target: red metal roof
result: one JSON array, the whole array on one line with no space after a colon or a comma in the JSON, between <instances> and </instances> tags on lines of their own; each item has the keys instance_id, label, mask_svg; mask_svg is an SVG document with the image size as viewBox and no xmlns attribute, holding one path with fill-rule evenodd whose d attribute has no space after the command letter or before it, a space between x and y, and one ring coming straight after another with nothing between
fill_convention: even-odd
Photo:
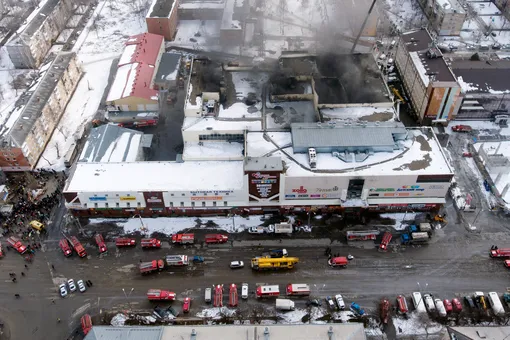
<instances>
[{"instance_id":1,"label":"red metal roof","mask_svg":"<svg viewBox=\"0 0 510 340\"><path fill-rule=\"evenodd\" d=\"M136 45L136 50L132 54L131 59L131 63L136 62L142 63L146 63L151 65L155 65L157 60L158 54L162 44L164 44L164 37L160 35L149 33L137 34L139 35L132 36L128 39L125 45L127 46L132 45Z\"/></svg>"},{"instance_id":2,"label":"red metal roof","mask_svg":"<svg viewBox=\"0 0 510 340\"><path fill-rule=\"evenodd\" d=\"M152 65L150 65L143 63L139 63L136 69L136 75L135 80L133 84L132 90L130 95L135 97L144 98L150 100L158 100L156 99L150 98L158 95L158 91L151 88L151 81L156 68Z\"/></svg>"}]
</instances>

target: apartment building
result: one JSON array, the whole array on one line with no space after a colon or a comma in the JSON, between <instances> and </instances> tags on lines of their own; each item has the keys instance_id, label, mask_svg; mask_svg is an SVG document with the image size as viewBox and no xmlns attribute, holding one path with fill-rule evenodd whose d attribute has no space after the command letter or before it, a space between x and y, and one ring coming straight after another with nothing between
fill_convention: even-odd
<instances>
[{"instance_id":1,"label":"apartment building","mask_svg":"<svg viewBox=\"0 0 510 340\"><path fill-rule=\"evenodd\" d=\"M460 3L456 0L419 0L425 13L429 20L433 29L440 35L460 35L461 30L467 15L466 11L462 7Z\"/></svg>"}]
</instances>

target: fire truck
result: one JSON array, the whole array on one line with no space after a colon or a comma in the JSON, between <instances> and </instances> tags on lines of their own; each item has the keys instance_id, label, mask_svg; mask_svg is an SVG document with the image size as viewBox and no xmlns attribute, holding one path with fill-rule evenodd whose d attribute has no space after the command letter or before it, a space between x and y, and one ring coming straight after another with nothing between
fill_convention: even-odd
<instances>
[{"instance_id":1,"label":"fire truck","mask_svg":"<svg viewBox=\"0 0 510 340\"><path fill-rule=\"evenodd\" d=\"M288 284L286 290L286 294L289 296L306 296L310 295L310 286L307 284Z\"/></svg>"},{"instance_id":2,"label":"fire truck","mask_svg":"<svg viewBox=\"0 0 510 340\"><path fill-rule=\"evenodd\" d=\"M148 262L144 262L140 263L139 267L141 275L142 274L148 274L155 271L159 271L163 269L164 267L164 261L160 259L161 260L155 260Z\"/></svg>"},{"instance_id":3,"label":"fire truck","mask_svg":"<svg viewBox=\"0 0 510 340\"><path fill-rule=\"evenodd\" d=\"M0 257L3 257L4 255L3 248L0 242Z\"/></svg>"},{"instance_id":4,"label":"fire truck","mask_svg":"<svg viewBox=\"0 0 510 340\"><path fill-rule=\"evenodd\" d=\"M147 238L141 240L141 244L142 248L160 248L161 246L161 241L155 238Z\"/></svg>"},{"instance_id":5,"label":"fire truck","mask_svg":"<svg viewBox=\"0 0 510 340\"><path fill-rule=\"evenodd\" d=\"M231 284L230 286L229 295L229 306L232 307L236 307L238 303L238 296L237 287L235 284Z\"/></svg>"},{"instance_id":6,"label":"fire truck","mask_svg":"<svg viewBox=\"0 0 510 340\"><path fill-rule=\"evenodd\" d=\"M118 247L133 246L137 245L136 244L136 240L131 238L118 238L115 240L117 248Z\"/></svg>"},{"instance_id":7,"label":"fire truck","mask_svg":"<svg viewBox=\"0 0 510 340\"><path fill-rule=\"evenodd\" d=\"M194 235L193 233L189 233L187 234L176 234L172 235L172 243L177 244L193 244L194 242Z\"/></svg>"},{"instance_id":8,"label":"fire truck","mask_svg":"<svg viewBox=\"0 0 510 340\"><path fill-rule=\"evenodd\" d=\"M104 240L101 234L96 234L94 238L97 245L101 254L106 253L107 253L107 248L105 244Z\"/></svg>"},{"instance_id":9,"label":"fire truck","mask_svg":"<svg viewBox=\"0 0 510 340\"><path fill-rule=\"evenodd\" d=\"M390 232L386 232L383 236L382 240L379 246L379 251L387 251L388 244L389 244L392 238L392 234Z\"/></svg>"},{"instance_id":10,"label":"fire truck","mask_svg":"<svg viewBox=\"0 0 510 340\"><path fill-rule=\"evenodd\" d=\"M72 255L72 251L68 242L67 239L64 238L59 241L59 245L65 256L68 257Z\"/></svg>"},{"instance_id":11,"label":"fire truck","mask_svg":"<svg viewBox=\"0 0 510 340\"><path fill-rule=\"evenodd\" d=\"M189 260L187 255L167 255L165 259L168 266L186 266L189 264Z\"/></svg>"},{"instance_id":12,"label":"fire truck","mask_svg":"<svg viewBox=\"0 0 510 340\"><path fill-rule=\"evenodd\" d=\"M280 294L278 285L265 285L263 286L258 286L256 290L256 296L257 298L274 297L278 297Z\"/></svg>"},{"instance_id":13,"label":"fire truck","mask_svg":"<svg viewBox=\"0 0 510 340\"><path fill-rule=\"evenodd\" d=\"M79 257L86 257L87 255L87 254L84 248L77 238L74 236L72 236L70 241L73 246L74 249L77 253Z\"/></svg>"},{"instance_id":14,"label":"fire truck","mask_svg":"<svg viewBox=\"0 0 510 340\"><path fill-rule=\"evenodd\" d=\"M219 234L209 234L205 235L205 243L208 244L218 244L225 243L228 241L228 237L227 235Z\"/></svg>"},{"instance_id":15,"label":"fire truck","mask_svg":"<svg viewBox=\"0 0 510 340\"><path fill-rule=\"evenodd\" d=\"M299 258L294 257L278 258L262 258L253 258L251 261L251 268L255 270L268 270L275 269L273 270L282 269L291 269L295 267L293 266L299 262Z\"/></svg>"},{"instance_id":16,"label":"fire truck","mask_svg":"<svg viewBox=\"0 0 510 340\"><path fill-rule=\"evenodd\" d=\"M375 240L377 236L378 234L379 236L379 231L375 230L369 230L367 231L347 231L346 235L348 241L370 240Z\"/></svg>"},{"instance_id":17,"label":"fire truck","mask_svg":"<svg viewBox=\"0 0 510 340\"><path fill-rule=\"evenodd\" d=\"M157 289L149 289L147 293L147 296L148 300L152 301L156 301L167 300L174 301L177 295L173 292Z\"/></svg>"},{"instance_id":18,"label":"fire truck","mask_svg":"<svg viewBox=\"0 0 510 340\"><path fill-rule=\"evenodd\" d=\"M84 335L87 335L90 331L92 328L92 323L91 318L89 314L85 314L81 319L81 324Z\"/></svg>"},{"instance_id":19,"label":"fire truck","mask_svg":"<svg viewBox=\"0 0 510 340\"><path fill-rule=\"evenodd\" d=\"M9 245L18 251L18 253L23 254L27 251L27 247L20 241L20 239L14 236L10 236L12 237L8 237L7 240L6 240Z\"/></svg>"},{"instance_id":20,"label":"fire truck","mask_svg":"<svg viewBox=\"0 0 510 340\"><path fill-rule=\"evenodd\" d=\"M223 285L216 285L214 291L214 298L213 303L214 307L223 307Z\"/></svg>"},{"instance_id":21,"label":"fire truck","mask_svg":"<svg viewBox=\"0 0 510 340\"><path fill-rule=\"evenodd\" d=\"M494 258L501 257L510 257L510 248L504 248L500 249L496 246L492 246L490 252L490 257Z\"/></svg>"}]
</instances>

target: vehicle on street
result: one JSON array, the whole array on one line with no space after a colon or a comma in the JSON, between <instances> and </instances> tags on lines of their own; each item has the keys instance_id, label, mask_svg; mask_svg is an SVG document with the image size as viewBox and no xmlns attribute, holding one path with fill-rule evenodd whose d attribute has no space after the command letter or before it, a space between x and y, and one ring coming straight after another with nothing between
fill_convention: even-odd
<instances>
[{"instance_id":1,"label":"vehicle on street","mask_svg":"<svg viewBox=\"0 0 510 340\"><path fill-rule=\"evenodd\" d=\"M6 239L6 240L8 244L12 247L20 254L25 254L27 250L27 248L20 240L20 239L14 236L11 236Z\"/></svg>"},{"instance_id":2,"label":"vehicle on street","mask_svg":"<svg viewBox=\"0 0 510 340\"><path fill-rule=\"evenodd\" d=\"M76 287L73 279L70 279L66 282L68 283L69 291L72 292L76 291Z\"/></svg>"},{"instance_id":3,"label":"vehicle on street","mask_svg":"<svg viewBox=\"0 0 510 340\"><path fill-rule=\"evenodd\" d=\"M465 157L469 158L473 156L471 152L463 152L462 156Z\"/></svg>"},{"instance_id":4,"label":"vehicle on street","mask_svg":"<svg viewBox=\"0 0 510 340\"><path fill-rule=\"evenodd\" d=\"M163 260L159 259L160 260L155 260L147 262L144 262L140 263L139 268L141 274L148 274L153 272L162 270L164 268L164 264Z\"/></svg>"},{"instance_id":5,"label":"vehicle on street","mask_svg":"<svg viewBox=\"0 0 510 340\"><path fill-rule=\"evenodd\" d=\"M436 309L439 315L440 316L445 317L447 314L446 308L445 307L443 303L444 302L437 298L434 301Z\"/></svg>"},{"instance_id":6,"label":"vehicle on street","mask_svg":"<svg viewBox=\"0 0 510 340\"><path fill-rule=\"evenodd\" d=\"M96 243L98 247L101 254L105 253L107 252L107 248L105 244L104 240L101 234L96 234L94 237Z\"/></svg>"},{"instance_id":7,"label":"vehicle on street","mask_svg":"<svg viewBox=\"0 0 510 340\"><path fill-rule=\"evenodd\" d=\"M503 300L507 306L508 307L510 308L510 293L504 293L503 296Z\"/></svg>"},{"instance_id":8,"label":"vehicle on street","mask_svg":"<svg viewBox=\"0 0 510 340\"><path fill-rule=\"evenodd\" d=\"M429 294L423 294L423 299L426 307L429 313L434 312L436 308L435 307L434 301L431 295Z\"/></svg>"},{"instance_id":9,"label":"vehicle on street","mask_svg":"<svg viewBox=\"0 0 510 340\"><path fill-rule=\"evenodd\" d=\"M360 241L374 240L376 239L380 232L376 230L370 230L366 231L348 231L346 232L347 240L350 241L355 241L362 240Z\"/></svg>"},{"instance_id":10,"label":"vehicle on street","mask_svg":"<svg viewBox=\"0 0 510 340\"><path fill-rule=\"evenodd\" d=\"M405 233L401 234L401 243L405 245L408 244L421 244L428 243L430 237L428 233L429 232L413 232L411 233Z\"/></svg>"},{"instance_id":11,"label":"vehicle on street","mask_svg":"<svg viewBox=\"0 0 510 340\"><path fill-rule=\"evenodd\" d=\"M115 240L117 248L118 247L122 247L135 246L136 244L136 240L131 238L118 238Z\"/></svg>"},{"instance_id":12,"label":"vehicle on street","mask_svg":"<svg viewBox=\"0 0 510 340\"><path fill-rule=\"evenodd\" d=\"M293 232L293 228L291 224L287 223L279 223L281 224L276 224L273 226L274 232L274 233L279 234L292 234Z\"/></svg>"},{"instance_id":13,"label":"vehicle on street","mask_svg":"<svg viewBox=\"0 0 510 340\"><path fill-rule=\"evenodd\" d=\"M172 243L175 244L192 244L194 243L195 235L192 233L188 233L186 234L176 234L172 235Z\"/></svg>"},{"instance_id":14,"label":"vehicle on street","mask_svg":"<svg viewBox=\"0 0 510 340\"><path fill-rule=\"evenodd\" d=\"M487 302L483 292L479 291L478 291L474 293L473 298L474 302L480 309L487 310L488 308Z\"/></svg>"},{"instance_id":15,"label":"vehicle on street","mask_svg":"<svg viewBox=\"0 0 510 340\"><path fill-rule=\"evenodd\" d=\"M286 288L286 294L289 296L306 296L310 295L310 286L307 284L288 284Z\"/></svg>"},{"instance_id":16,"label":"vehicle on street","mask_svg":"<svg viewBox=\"0 0 510 340\"><path fill-rule=\"evenodd\" d=\"M229 292L229 306L232 307L236 307L238 304L238 298L237 285L233 283L230 285Z\"/></svg>"},{"instance_id":17,"label":"vehicle on street","mask_svg":"<svg viewBox=\"0 0 510 340\"><path fill-rule=\"evenodd\" d=\"M286 249L272 249L274 250L270 250L270 255L268 255L272 258L283 258L288 257L288 253Z\"/></svg>"},{"instance_id":18,"label":"vehicle on street","mask_svg":"<svg viewBox=\"0 0 510 340\"><path fill-rule=\"evenodd\" d=\"M205 291L205 296L204 294L205 301L206 303L210 303L212 300L212 289L210 288L206 288Z\"/></svg>"},{"instance_id":19,"label":"vehicle on street","mask_svg":"<svg viewBox=\"0 0 510 340\"><path fill-rule=\"evenodd\" d=\"M465 296L464 299L464 300L466 304L469 308L474 309L476 308L476 306L473 299L469 296Z\"/></svg>"},{"instance_id":20,"label":"vehicle on street","mask_svg":"<svg viewBox=\"0 0 510 340\"><path fill-rule=\"evenodd\" d=\"M165 257L166 263L169 266L177 267L182 266L180 267L189 265L189 260L187 255L168 255Z\"/></svg>"},{"instance_id":21,"label":"vehicle on street","mask_svg":"<svg viewBox=\"0 0 510 340\"><path fill-rule=\"evenodd\" d=\"M242 293L241 295L242 299L248 299L249 289L248 283L242 283Z\"/></svg>"},{"instance_id":22,"label":"vehicle on street","mask_svg":"<svg viewBox=\"0 0 510 340\"><path fill-rule=\"evenodd\" d=\"M213 302L214 307L223 307L223 285L216 285L214 293L214 304Z\"/></svg>"},{"instance_id":23,"label":"vehicle on street","mask_svg":"<svg viewBox=\"0 0 510 340\"><path fill-rule=\"evenodd\" d=\"M462 312L462 305L459 299L455 298L451 300L452 306L454 312Z\"/></svg>"},{"instance_id":24,"label":"vehicle on street","mask_svg":"<svg viewBox=\"0 0 510 340\"><path fill-rule=\"evenodd\" d=\"M82 281L81 279L77 281L78 289L81 292L85 292L86 290L86 288L83 279Z\"/></svg>"},{"instance_id":25,"label":"vehicle on street","mask_svg":"<svg viewBox=\"0 0 510 340\"><path fill-rule=\"evenodd\" d=\"M155 248L161 248L161 242L159 239L153 238L143 238L145 239L141 239L141 243L142 249Z\"/></svg>"},{"instance_id":26,"label":"vehicle on street","mask_svg":"<svg viewBox=\"0 0 510 340\"><path fill-rule=\"evenodd\" d=\"M188 313L190 311L191 299L190 297L186 297L185 299L184 297L183 305L183 309L182 307L183 313Z\"/></svg>"},{"instance_id":27,"label":"vehicle on street","mask_svg":"<svg viewBox=\"0 0 510 340\"><path fill-rule=\"evenodd\" d=\"M64 238L59 241L59 245L62 251L66 257L68 257L72 255L72 251L70 246L67 240L67 239Z\"/></svg>"},{"instance_id":28,"label":"vehicle on street","mask_svg":"<svg viewBox=\"0 0 510 340\"><path fill-rule=\"evenodd\" d=\"M505 267L510 268L510 260L505 260L504 263Z\"/></svg>"},{"instance_id":29,"label":"vehicle on street","mask_svg":"<svg viewBox=\"0 0 510 340\"><path fill-rule=\"evenodd\" d=\"M363 316L365 313L364 309L361 308L357 303L353 302L352 302L350 306L350 310L360 316Z\"/></svg>"},{"instance_id":30,"label":"vehicle on street","mask_svg":"<svg viewBox=\"0 0 510 340\"><path fill-rule=\"evenodd\" d=\"M406 299L404 295L398 295L396 299L397 302L398 312L402 314L406 314L408 311L408 307Z\"/></svg>"},{"instance_id":31,"label":"vehicle on street","mask_svg":"<svg viewBox=\"0 0 510 340\"><path fill-rule=\"evenodd\" d=\"M327 296L325 299L328 306L330 310L335 311L337 308L335 303L331 296Z\"/></svg>"},{"instance_id":32,"label":"vehicle on street","mask_svg":"<svg viewBox=\"0 0 510 340\"><path fill-rule=\"evenodd\" d=\"M389 244L392 238L392 234L390 232L386 232L383 236L382 240L379 246L379 251L387 251L388 247Z\"/></svg>"},{"instance_id":33,"label":"vehicle on street","mask_svg":"<svg viewBox=\"0 0 510 340\"><path fill-rule=\"evenodd\" d=\"M344 310L345 308L345 304L343 298L341 294L337 294L336 296L335 294L335 300L339 310Z\"/></svg>"},{"instance_id":34,"label":"vehicle on street","mask_svg":"<svg viewBox=\"0 0 510 340\"><path fill-rule=\"evenodd\" d=\"M204 257L196 255L192 257L194 258L192 259L193 263L203 263L204 261Z\"/></svg>"},{"instance_id":35,"label":"vehicle on street","mask_svg":"<svg viewBox=\"0 0 510 340\"><path fill-rule=\"evenodd\" d=\"M446 313L449 313L453 311L453 305L451 301L447 299L444 299L443 302L444 307L446 311Z\"/></svg>"},{"instance_id":36,"label":"vehicle on street","mask_svg":"<svg viewBox=\"0 0 510 340\"><path fill-rule=\"evenodd\" d=\"M493 312L496 316L501 316L505 314L505 311L498 294L495 292L490 292L489 291L487 300L488 300Z\"/></svg>"},{"instance_id":37,"label":"vehicle on street","mask_svg":"<svg viewBox=\"0 0 510 340\"><path fill-rule=\"evenodd\" d=\"M162 301L167 300L174 301L176 298L176 294L173 292L165 290L157 289L149 289L147 293L147 296L148 300L153 301Z\"/></svg>"},{"instance_id":38,"label":"vehicle on street","mask_svg":"<svg viewBox=\"0 0 510 340\"><path fill-rule=\"evenodd\" d=\"M81 317L80 321L83 333L86 335L89 333L92 328L92 324L91 317L89 314L85 314L85 315Z\"/></svg>"},{"instance_id":39,"label":"vehicle on street","mask_svg":"<svg viewBox=\"0 0 510 340\"><path fill-rule=\"evenodd\" d=\"M41 232L45 230L45 229L44 225L40 222L36 220L34 220L29 223L29 224L33 229L38 231Z\"/></svg>"},{"instance_id":40,"label":"vehicle on street","mask_svg":"<svg viewBox=\"0 0 510 340\"><path fill-rule=\"evenodd\" d=\"M332 267L346 267L348 264L348 259L345 257L334 257L328 260L328 265Z\"/></svg>"},{"instance_id":41,"label":"vehicle on street","mask_svg":"<svg viewBox=\"0 0 510 340\"><path fill-rule=\"evenodd\" d=\"M254 270L275 270L282 269L284 270L289 269L293 269L295 264L299 263L299 258L293 257L288 257L284 258L253 258L251 261L251 268Z\"/></svg>"},{"instance_id":42,"label":"vehicle on street","mask_svg":"<svg viewBox=\"0 0 510 340\"><path fill-rule=\"evenodd\" d=\"M81 256L82 258L87 256L87 254L84 248L77 238L74 236L72 236L70 240L71 243L74 249L80 258Z\"/></svg>"},{"instance_id":43,"label":"vehicle on street","mask_svg":"<svg viewBox=\"0 0 510 340\"><path fill-rule=\"evenodd\" d=\"M259 298L274 297L278 297L280 294L278 285L264 285L262 286L258 286L256 289L256 297Z\"/></svg>"},{"instance_id":44,"label":"vehicle on street","mask_svg":"<svg viewBox=\"0 0 510 340\"><path fill-rule=\"evenodd\" d=\"M67 288L65 283L63 283L59 285L59 290L61 297L66 297L68 294Z\"/></svg>"},{"instance_id":45,"label":"vehicle on street","mask_svg":"<svg viewBox=\"0 0 510 340\"><path fill-rule=\"evenodd\" d=\"M306 304L307 306L311 306L320 307L322 304L319 299L310 299L312 300L308 300Z\"/></svg>"},{"instance_id":46,"label":"vehicle on street","mask_svg":"<svg viewBox=\"0 0 510 340\"><path fill-rule=\"evenodd\" d=\"M293 301L288 299L284 299L278 298L276 300L276 309L279 310L287 311L291 311L295 309L295 305Z\"/></svg>"},{"instance_id":47,"label":"vehicle on street","mask_svg":"<svg viewBox=\"0 0 510 340\"><path fill-rule=\"evenodd\" d=\"M228 241L228 237L227 235L219 234L209 234L205 235L205 243L208 244L220 244L225 243Z\"/></svg>"},{"instance_id":48,"label":"vehicle on street","mask_svg":"<svg viewBox=\"0 0 510 340\"><path fill-rule=\"evenodd\" d=\"M388 323L390 312L389 314L390 308L391 306L389 301L386 299L382 299L380 303L380 310L381 320L383 324L387 324Z\"/></svg>"},{"instance_id":49,"label":"vehicle on street","mask_svg":"<svg viewBox=\"0 0 510 340\"><path fill-rule=\"evenodd\" d=\"M243 268L244 266L244 262L242 261L231 261L230 266L231 269L236 269Z\"/></svg>"},{"instance_id":50,"label":"vehicle on street","mask_svg":"<svg viewBox=\"0 0 510 340\"><path fill-rule=\"evenodd\" d=\"M426 309L422 296L420 292L413 292L412 294L412 298L413 304L415 308L418 313L426 313Z\"/></svg>"},{"instance_id":51,"label":"vehicle on street","mask_svg":"<svg viewBox=\"0 0 510 340\"><path fill-rule=\"evenodd\" d=\"M457 132L471 132L472 130L471 126L467 125L456 125L452 127L452 131Z\"/></svg>"},{"instance_id":52,"label":"vehicle on street","mask_svg":"<svg viewBox=\"0 0 510 340\"><path fill-rule=\"evenodd\" d=\"M506 257L510 257L510 248L503 248L501 249L496 246L492 246L489 255L493 258Z\"/></svg>"}]
</instances>

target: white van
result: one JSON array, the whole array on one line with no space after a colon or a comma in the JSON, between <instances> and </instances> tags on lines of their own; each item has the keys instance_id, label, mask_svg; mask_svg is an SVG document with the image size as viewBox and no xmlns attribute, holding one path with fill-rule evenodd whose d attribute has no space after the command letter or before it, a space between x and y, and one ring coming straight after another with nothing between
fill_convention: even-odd
<instances>
[{"instance_id":1,"label":"white van","mask_svg":"<svg viewBox=\"0 0 510 340\"><path fill-rule=\"evenodd\" d=\"M249 293L248 286L249 288L248 283L242 283L242 293L241 295L242 299L248 299L248 291Z\"/></svg>"},{"instance_id":2,"label":"white van","mask_svg":"<svg viewBox=\"0 0 510 340\"><path fill-rule=\"evenodd\" d=\"M437 298L433 301L435 302L435 306L437 310L439 315L443 317L445 317L447 314L443 301Z\"/></svg>"},{"instance_id":3,"label":"white van","mask_svg":"<svg viewBox=\"0 0 510 340\"><path fill-rule=\"evenodd\" d=\"M495 292L489 292L488 295L488 299L491 306L495 315L497 316L501 316L505 314L505 311L498 294Z\"/></svg>"},{"instance_id":4,"label":"white van","mask_svg":"<svg viewBox=\"0 0 510 340\"><path fill-rule=\"evenodd\" d=\"M212 289L210 288L206 288L205 291L205 301L206 303L210 303L212 300Z\"/></svg>"},{"instance_id":5,"label":"white van","mask_svg":"<svg viewBox=\"0 0 510 340\"><path fill-rule=\"evenodd\" d=\"M426 313L426 310L422 296L420 292L413 292L412 295L413 304L415 308L418 313Z\"/></svg>"},{"instance_id":6,"label":"white van","mask_svg":"<svg viewBox=\"0 0 510 340\"><path fill-rule=\"evenodd\" d=\"M430 294L424 294L423 297L424 302L426 307L429 312L432 312L436 310L433 298L432 297Z\"/></svg>"}]
</instances>

